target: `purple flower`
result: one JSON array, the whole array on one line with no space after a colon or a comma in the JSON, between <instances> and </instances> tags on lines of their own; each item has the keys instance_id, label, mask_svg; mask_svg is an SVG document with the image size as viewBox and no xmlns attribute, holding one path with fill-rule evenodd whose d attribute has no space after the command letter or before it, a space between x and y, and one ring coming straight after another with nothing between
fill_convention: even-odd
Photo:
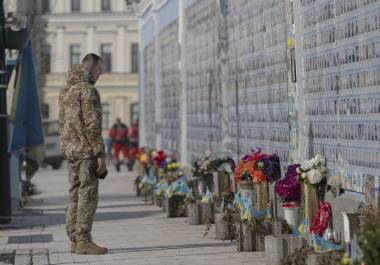
<instances>
[{"instance_id":1,"label":"purple flower","mask_svg":"<svg viewBox=\"0 0 380 265\"><path fill-rule=\"evenodd\" d=\"M296 170L300 165L298 164L293 164L288 166L284 179L281 180L276 184L275 189L276 193L286 202L291 202L289 201L298 202L301 200L301 183L298 179L299 175Z\"/></svg>"},{"instance_id":2,"label":"purple flower","mask_svg":"<svg viewBox=\"0 0 380 265\"><path fill-rule=\"evenodd\" d=\"M275 189L276 193L285 201L288 202L292 201L293 202L299 202L301 199L301 184L298 180L294 178L289 178L291 179L285 179L281 180L276 184Z\"/></svg>"},{"instance_id":3,"label":"purple flower","mask_svg":"<svg viewBox=\"0 0 380 265\"><path fill-rule=\"evenodd\" d=\"M288 166L287 171L285 175L285 179L288 178L292 177L296 177L300 174L297 173L297 168L298 168L302 165L298 164L292 164Z\"/></svg>"},{"instance_id":4,"label":"purple flower","mask_svg":"<svg viewBox=\"0 0 380 265\"><path fill-rule=\"evenodd\" d=\"M265 155L259 160L264 163L264 172L265 174L268 178L269 182L273 182L281 178L281 170L279 157L275 154L271 155Z\"/></svg>"},{"instance_id":5,"label":"purple flower","mask_svg":"<svg viewBox=\"0 0 380 265\"><path fill-rule=\"evenodd\" d=\"M262 149L259 147L255 147L251 149L252 153L261 153Z\"/></svg>"},{"instance_id":6,"label":"purple flower","mask_svg":"<svg viewBox=\"0 0 380 265\"><path fill-rule=\"evenodd\" d=\"M252 157L250 155L246 155L242 158L243 161L247 161Z\"/></svg>"}]
</instances>

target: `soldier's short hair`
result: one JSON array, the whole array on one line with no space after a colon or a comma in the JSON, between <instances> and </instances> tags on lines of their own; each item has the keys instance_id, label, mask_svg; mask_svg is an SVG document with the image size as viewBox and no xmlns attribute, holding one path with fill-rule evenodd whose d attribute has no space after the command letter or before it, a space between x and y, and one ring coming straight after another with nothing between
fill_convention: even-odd
<instances>
[{"instance_id":1,"label":"soldier's short hair","mask_svg":"<svg viewBox=\"0 0 380 265\"><path fill-rule=\"evenodd\" d=\"M92 53L87 54L85 57L84 57L82 61L82 65L84 65L92 67L96 65L99 61L102 61L102 59L99 55Z\"/></svg>"}]
</instances>

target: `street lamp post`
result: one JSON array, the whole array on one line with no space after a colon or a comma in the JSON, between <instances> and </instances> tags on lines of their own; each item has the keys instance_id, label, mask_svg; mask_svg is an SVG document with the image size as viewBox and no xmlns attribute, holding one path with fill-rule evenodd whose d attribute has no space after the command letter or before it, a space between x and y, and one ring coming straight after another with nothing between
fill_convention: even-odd
<instances>
[{"instance_id":1,"label":"street lamp post","mask_svg":"<svg viewBox=\"0 0 380 265\"><path fill-rule=\"evenodd\" d=\"M3 0L0 0L0 37L2 40L0 44L0 223L10 223L11 219L11 202L10 179L10 175L9 164L10 156L8 152L8 124L7 105L6 100L7 78L7 74L5 64L5 28L4 9L4 5Z\"/></svg>"}]
</instances>

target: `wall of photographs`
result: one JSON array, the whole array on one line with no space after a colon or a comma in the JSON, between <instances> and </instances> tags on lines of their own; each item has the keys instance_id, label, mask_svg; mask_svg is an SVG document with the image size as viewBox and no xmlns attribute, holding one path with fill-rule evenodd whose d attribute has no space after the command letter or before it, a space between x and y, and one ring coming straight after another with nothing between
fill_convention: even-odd
<instances>
[{"instance_id":1,"label":"wall of photographs","mask_svg":"<svg viewBox=\"0 0 380 265\"><path fill-rule=\"evenodd\" d=\"M309 154L320 153L327 158L332 175L340 175L342 187L348 190L365 193L369 200L373 200L377 195L380 184L380 62L380 0L303 0L300 7L302 26L302 53L303 73L302 86L304 94L305 113L305 123L307 130L307 145Z\"/></svg>"},{"instance_id":2,"label":"wall of photographs","mask_svg":"<svg viewBox=\"0 0 380 265\"><path fill-rule=\"evenodd\" d=\"M174 152L178 152L180 149L180 137L181 133L180 128L180 108L179 104L181 84L180 81L179 58L180 60L178 37L178 19L176 19L159 32L159 38L161 54L161 65L160 69L161 73L161 93L160 97L161 101L161 124L162 144L162 148L167 151Z\"/></svg>"},{"instance_id":3,"label":"wall of photographs","mask_svg":"<svg viewBox=\"0 0 380 265\"><path fill-rule=\"evenodd\" d=\"M290 21L289 0L184 0L184 27L179 29L178 18L158 30L155 39L143 49L144 70L145 122L148 146L156 148L155 98L160 98L162 148L169 150L181 150L180 86L183 81L186 87L186 131L186 156L188 161L203 154L208 149L214 150L229 149L236 159L249 152L250 147L260 146L265 152L277 153L284 165L299 154L302 160L318 153L326 157L332 176L340 176L341 184L344 189L365 194L369 200L378 195L380 183L380 0L305 0L295 1L298 25L295 32ZM159 67L154 65L155 45L158 37L160 50ZM180 58L179 31L183 32L184 58ZM160 95L156 95L156 70L159 69ZM298 70L296 74L291 69L295 64ZM223 147L228 138L229 148ZM180 59L184 68L178 69ZM226 115L225 104L228 110Z\"/></svg>"},{"instance_id":4,"label":"wall of photographs","mask_svg":"<svg viewBox=\"0 0 380 265\"><path fill-rule=\"evenodd\" d=\"M154 40L144 47L143 59L144 61L144 79L142 80L144 83L144 106L145 116L144 123L145 127L146 139L147 146L152 147L156 147L156 125L155 116L156 104L155 97L156 99L155 65L155 42Z\"/></svg>"},{"instance_id":5,"label":"wall of photographs","mask_svg":"<svg viewBox=\"0 0 380 265\"><path fill-rule=\"evenodd\" d=\"M218 28L217 1L213 0L195 0L187 3L185 13L186 26L185 31L185 44L186 54L185 58L186 66L187 112L187 139L188 159L201 156L208 149L215 150L219 150L221 138L220 125L220 92L218 88L217 58L216 52L218 37Z\"/></svg>"},{"instance_id":6,"label":"wall of photographs","mask_svg":"<svg viewBox=\"0 0 380 265\"><path fill-rule=\"evenodd\" d=\"M288 160L289 139L288 108L287 88L288 84L287 59L287 28L285 6L285 1L269 0L257 0L251 1L237 0L225 1L228 5L227 25L228 37L228 76L228 90L229 106L230 134L232 138L233 151L236 158L244 155L250 152L250 148L257 146L262 148L264 152L277 153L282 161Z\"/></svg>"}]
</instances>

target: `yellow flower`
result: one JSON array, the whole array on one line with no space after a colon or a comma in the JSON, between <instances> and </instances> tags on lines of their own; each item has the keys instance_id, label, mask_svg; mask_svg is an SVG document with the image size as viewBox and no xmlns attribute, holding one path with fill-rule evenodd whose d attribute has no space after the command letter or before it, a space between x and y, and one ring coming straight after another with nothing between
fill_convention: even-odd
<instances>
[{"instance_id":1,"label":"yellow flower","mask_svg":"<svg viewBox=\"0 0 380 265\"><path fill-rule=\"evenodd\" d=\"M144 153L145 154L142 154L140 158L140 162L145 163L149 162L148 161L148 155Z\"/></svg>"}]
</instances>

